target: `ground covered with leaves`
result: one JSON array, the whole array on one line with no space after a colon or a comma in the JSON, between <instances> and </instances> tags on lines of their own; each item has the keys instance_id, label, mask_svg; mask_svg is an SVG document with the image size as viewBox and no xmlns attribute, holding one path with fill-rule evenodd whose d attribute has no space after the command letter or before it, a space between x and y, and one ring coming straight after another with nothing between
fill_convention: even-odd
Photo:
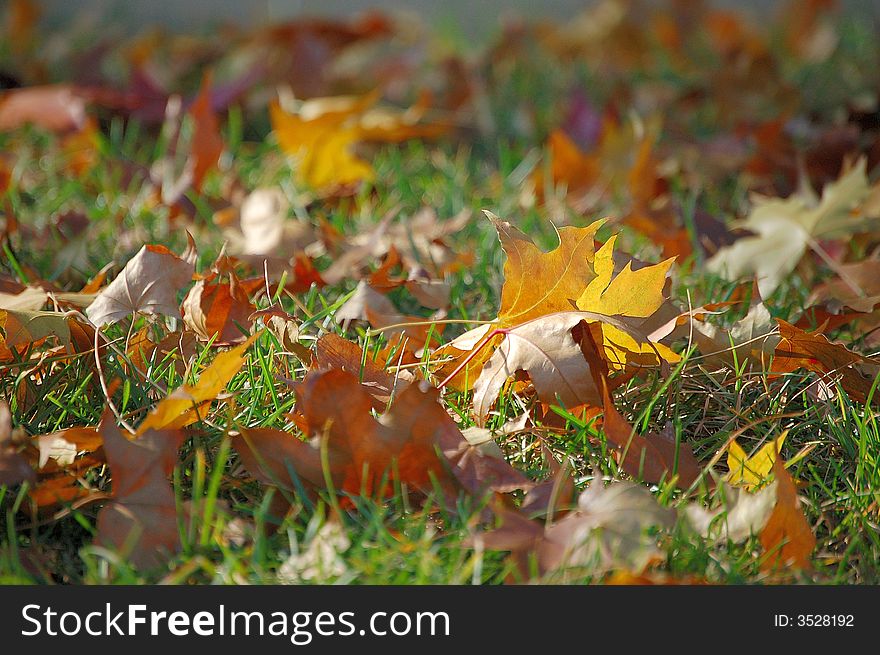
<instances>
[{"instance_id":1,"label":"ground covered with leaves","mask_svg":"<svg viewBox=\"0 0 880 655\"><path fill-rule=\"evenodd\" d=\"M792 3L772 20L710 9L698 3L601 2L563 24L508 22L480 43L378 13L347 21L301 20L250 31L225 27L190 36L151 30L132 36L86 24L53 32L41 28L38 2L15 0L7 5L0 49L0 476L0 581L51 583L846 583L880 583L880 434L876 420L880 310L880 42L871 17L839 14L827 0Z\"/></svg>"}]
</instances>

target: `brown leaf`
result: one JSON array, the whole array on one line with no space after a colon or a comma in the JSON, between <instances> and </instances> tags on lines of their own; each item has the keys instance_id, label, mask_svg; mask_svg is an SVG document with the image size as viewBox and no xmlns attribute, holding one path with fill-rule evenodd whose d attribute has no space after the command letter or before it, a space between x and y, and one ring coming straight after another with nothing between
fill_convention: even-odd
<instances>
[{"instance_id":1,"label":"brown leaf","mask_svg":"<svg viewBox=\"0 0 880 655\"><path fill-rule=\"evenodd\" d=\"M177 452L183 440L183 433L177 430L165 431L149 430L136 441L130 441L120 433L109 411L104 414L99 430L103 438L107 459L113 478L113 501L99 512L97 522L97 542L121 553L140 569L158 566L167 554L175 552L180 547L175 497L168 479L177 462Z\"/></svg>"},{"instance_id":2,"label":"brown leaf","mask_svg":"<svg viewBox=\"0 0 880 655\"><path fill-rule=\"evenodd\" d=\"M502 493L531 487L531 482L503 460L485 454L468 444L454 422L440 404L438 391L414 383L398 391L391 407L377 419L372 416L375 399L353 374L343 369L312 369L297 389L299 424L310 438L308 442L280 430L264 429L243 429L235 445L247 470L264 483L293 489L289 465L301 481L312 487L322 488L326 485L320 454L321 443L325 438L329 468L327 473L337 490L354 494L366 493L384 497L392 492L394 482L405 485L410 492L431 492L435 478L448 493L459 486L476 495L490 490Z\"/></svg>"},{"instance_id":3,"label":"brown leaf","mask_svg":"<svg viewBox=\"0 0 880 655\"><path fill-rule=\"evenodd\" d=\"M13 439L13 430L11 422L11 414L8 404L0 399L0 485L13 486L25 481L36 482L36 473L25 458L19 453Z\"/></svg>"},{"instance_id":4,"label":"brown leaf","mask_svg":"<svg viewBox=\"0 0 880 655\"><path fill-rule=\"evenodd\" d=\"M763 570L772 570L780 567L808 570L812 568L811 557L816 541L798 500L796 486L787 470L781 457L777 457L773 466L777 489L777 499L775 507L760 535L760 541L765 551L770 555L762 564Z\"/></svg>"},{"instance_id":5,"label":"brown leaf","mask_svg":"<svg viewBox=\"0 0 880 655\"><path fill-rule=\"evenodd\" d=\"M71 323L75 321L63 313L44 311L17 311L0 309L0 362L9 361L21 355L32 344L38 344L50 338L56 339L59 345L67 346L71 345Z\"/></svg>"},{"instance_id":6,"label":"brown leaf","mask_svg":"<svg viewBox=\"0 0 880 655\"><path fill-rule=\"evenodd\" d=\"M56 132L69 132L82 129L86 122L86 99L71 85L49 85L10 90L0 95L0 132L15 130L27 124L33 124L45 130Z\"/></svg>"},{"instance_id":7,"label":"brown leaf","mask_svg":"<svg viewBox=\"0 0 880 655\"><path fill-rule=\"evenodd\" d=\"M829 342L822 334L805 332L781 319L776 319L779 326L780 341L777 345L770 370L775 373L789 373L799 369L804 369L817 373L824 384L831 386L838 380L846 392L853 398L865 403L871 390L874 378L880 371L880 364L877 360L854 353L842 345Z\"/></svg>"},{"instance_id":8,"label":"brown leaf","mask_svg":"<svg viewBox=\"0 0 880 655\"><path fill-rule=\"evenodd\" d=\"M585 359L589 362L597 386L601 391L604 411L603 430L609 442L613 445L621 466L629 475L653 483L669 480L672 475L676 475L676 487L689 488L702 474L702 469L689 446L683 443L677 446L674 440L665 435L649 433L638 435L635 429L616 409L609 387L607 366L599 355L597 341L591 329L583 329L579 341Z\"/></svg>"},{"instance_id":9,"label":"brown leaf","mask_svg":"<svg viewBox=\"0 0 880 655\"><path fill-rule=\"evenodd\" d=\"M316 356L312 363L312 370L343 370L355 375L369 394L375 399L373 406L377 411L384 411L395 390L408 380L399 376L397 379L371 358L364 356L363 350L360 346L333 333L328 333L316 341Z\"/></svg>"},{"instance_id":10,"label":"brown leaf","mask_svg":"<svg viewBox=\"0 0 880 655\"><path fill-rule=\"evenodd\" d=\"M158 314L180 318L176 295L192 278L194 267L161 245L145 245L126 265L118 276L100 292L94 301L86 310L87 317L98 327L117 322L135 313Z\"/></svg>"},{"instance_id":11,"label":"brown leaf","mask_svg":"<svg viewBox=\"0 0 880 655\"><path fill-rule=\"evenodd\" d=\"M233 440L233 445L247 471L261 483L290 490L296 490L296 485L292 483L292 470L302 483L319 488L324 487L325 481L319 448L291 433L272 428L240 428L240 435ZM328 451L330 479L337 485L341 485L344 480L342 469L347 460L334 451Z\"/></svg>"},{"instance_id":12,"label":"brown leaf","mask_svg":"<svg viewBox=\"0 0 880 655\"><path fill-rule=\"evenodd\" d=\"M225 346L243 341L250 332L252 324L251 316L256 309L234 272L230 270L228 283L213 282L207 279L197 281L185 298L181 306L184 324L204 341L214 339L212 345Z\"/></svg>"},{"instance_id":13,"label":"brown leaf","mask_svg":"<svg viewBox=\"0 0 880 655\"><path fill-rule=\"evenodd\" d=\"M217 166L224 149L224 145L220 131L218 120L211 105L212 74L207 72L203 78L201 87L198 95L190 107L188 113L192 118L194 126L191 147L191 157L193 161L192 186L196 191L200 191L206 174Z\"/></svg>"},{"instance_id":14,"label":"brown leaf","mask_svg":"<svg viewBox=\"0 0 880 655\"><path fill-rule=\"evenodd\" d=\"M327 437L329 445L349 458L342 490L357 494L363 491L386 495L391 488L378 489L378 484L384 474L389 473L389 482L396 480L412 489L425 491L431 488L432 475L441 480L448 479L436 449L455 444L461 437L451 420L440 407L436 390L422 391L418 385L411 385L399 392L390 410L378 420L371 416L373 399L351 373L339 370L311 371L297 388L298 408L305 420L310 436Z\"/></svg>"}]
</instances>

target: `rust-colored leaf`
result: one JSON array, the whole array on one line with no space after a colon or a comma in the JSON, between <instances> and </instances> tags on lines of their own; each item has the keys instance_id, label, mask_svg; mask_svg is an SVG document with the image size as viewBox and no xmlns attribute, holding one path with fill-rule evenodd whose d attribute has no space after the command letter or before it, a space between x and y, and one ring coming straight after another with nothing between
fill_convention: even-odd
<instances>
[{"instance_id":1,"label":"rust-colored leaf","mask_svg":"<svg viewBox=\"0 0 880 655\"><path fill-rule=\"evenodd\" d=\"M806 332L781 319L775 319L779 326L780 339L777 345L770 370L775 373L789 373L802 368L817 373L824 384L831 388L838 381L851 397L861 402L865 402L871 390L874 379L880 371L880 362L853 352L841 344L831 343L823 334Z\"/></svg>"},{"instance_id":2,"label":"rust-colored leaf","mask_svg":"<svg viewBox=\"0 0 880 655\"><path fill-rule=\"evenodd\" d=\"M774 462L773 469L777 487L777 499L775 507L760 535L760 541L768 556L761 565L764 570L771 570L781 567L808 570L812 568L811 555L816 543L815 537L804 514L797 496L797 489L791 476L785 468L782 458L777 457Z\"/></svg>"},{"instance_id":3,"label":"rust-colored leaf","mask_svg":"<svg viewBox=\"0 0 880 655\"><path fill-rule=\"evenodd\" d=\"M99 430L103 438L106 455L113 479L113 501L99 512L97 523L97 542L121 553L137 567L147 568L159 565L167 555L180 548L175 497L168 479L177 462L177 452L183 440L183 433L177 430L147 430L135 441L129 441L116 426L110 411L104 414Z\"/></svg>"}]
</instances>

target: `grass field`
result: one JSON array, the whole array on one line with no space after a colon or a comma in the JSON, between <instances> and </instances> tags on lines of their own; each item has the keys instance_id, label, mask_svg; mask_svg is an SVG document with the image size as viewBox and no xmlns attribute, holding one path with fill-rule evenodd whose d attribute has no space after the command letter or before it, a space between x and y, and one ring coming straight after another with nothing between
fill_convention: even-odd
<instances>
[{"instance_id":1,"label":"grass field","mask_svg":"<svg viewBox=\"0 0 880 655\"><path fill-rule=\"evenodd\" d=\"M877 75L880 53L875 28L856 17L827 16L818 10L812 24L755 26L727 14L628 13L603 35L566 27L511 29L459 62L452 38L436 38L431 47L396 35L388 52L350 44L324 54L360 74L315 73L315 92L292 67L282 77L297 96L366 92L375 81L388 107L415 104L421 86L432 86L434 106L420 122L445 126L436 138L362 139L355 150L374 172L353 184L320 188L301 177L304 163L284 146L265 106L283 85L270 71L216 112L223 152L202 180L169 202L169 188L188 157L199 157L192 140L201 119L185 113L177 135L167 119L92 97L86 105L92 126L59 132L33 119L0 130L0 210L3 220L0 309L4 315L0 395L10 406L11 440L3 448L36 469L34 480L0 486L0 579L3 583L246 584L280 583L445 584L652 582L875 584L880 582L880 434L874 409L876 381L870 275L858 276L880 242L876 186L846 209L860 221L815 238L762 301L770 316L831 340L833 355L810 355L787 371L770 365L780 351L745 357L732 330L758 300L751 275L711 272L707 261L749 235L730 228L754 209L752 191L782 199L835 182L859 156L866 159L869 185L880 148ZM326 272L387 216L401 231L397 246L425 237L415 218L428 207L442 223L469 214L460 230L430 238L454 263L441 271L425 260L426 276L448 284L449 298L440 316L400 285L382 293L407 321L435 322L408 369L439 385L434 348L500 314L506 257L486 209L516 226L546 252L558 247L557 229L610 218L595 235L598 246L619 233L615 249L624 260L658 263L673 255L667 298L681 312L709 306L695 322L714 324L729 348L707 349L687 316L667 344L681 359L614 374L614 404L637 433L663 433L690 447L705 476L682 489L672 474L648 483L623 466L600 407L543 405L523 373L506 381L485 422L506 461L536 484L551 479L559 465L578 490L614 480L635 480L674 516L665 527L639 535L636 559L613 555L542 568L535 550L518 559L482 536L505 524L499 504L514 512L526 494L411 489L389 470L389 493L350 493L329 485L263 484L234 447L242 429L275 428L304 439L294 387L309 371L308 357L271 331L259 331L243 365L198 421L187 424L168 483L175 500L177 548L140 567L129 557L139 537L117 549L99 537L98 513L120 492L100 448L78 448L67 465L48 460L76 491L52 502L38 499L48 475L38 436L98 425L112 404L119 425L136 425L176 387L198 384L211 361L229 348L199 337L161 351L148 366L137 363L135 342L153 345L183 327L180 320L145 312L86 333L113 345L99 348L57 335L12 343L13 297L32 287L49 292L37 311L85 320L85 308L64 300L100 276L92 292L105 288L146 243L183 253L190 235L199 249L194 270L206 275L236 228L242 199L255 189L276 189L288 205L284 220L309 226L324 247L286 252L279 277L247 289L253 308L282 310L297 325L293 341L310 351L327 332L341 335L394 372L403 355L376 320L338 321L336 314L390 255L372 251L337 280L294 289L294 257L304 254L317 271ZM751 454L787 432L781 452L814 541L807 566L771 566L759 532L735 538L701 533L686 519L687 506L717 507L725 493L731 440ZM190 99L210 66L218 89L243 69L236 52L253 46L239 35L229 51L216 33L188 43L182 39L112 42L98 73L84 73L86 46L71 35L61 58L6 41L0 47L0 70L20 84L71 82L78 88L111 88L134 60ZM471 390L444 388L443 406L462 430L479 425ZM856 278L858 308L838 297L824 303L814 295L823 282ZM566 161L550 135L566 129L583 160ZM244 256L230 264L242 280L261 279L263 266ZM410 50L421 56L416 71L394 71ZM559 522L566 507L550 508L534 524ZM463 100L450 101L459 74L470 84ZM524 427L505 434L505 422L526 413ZM590 537L625 529L611 518ZM767 488L773 475L765 469L754 488ZM538 285L547 283L537 268L528 272ZM776 334L753 326L755 340Z\"/></svg>"}]
</instances>

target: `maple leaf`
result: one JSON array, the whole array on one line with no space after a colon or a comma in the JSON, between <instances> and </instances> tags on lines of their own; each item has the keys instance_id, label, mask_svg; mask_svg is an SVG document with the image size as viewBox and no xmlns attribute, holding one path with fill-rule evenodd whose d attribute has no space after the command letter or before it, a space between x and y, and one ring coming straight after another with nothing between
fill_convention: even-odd
<instances>
[{"instance_id":1,"label":"maple leaf","mask_svg":"<svg viewBox=\"0 0 880 655\"><path fill-rule=\"evenodd\" d=\"M569 193L583 193L597 183L601 172L601 166L600 159L582 152L574 142L568 137L564 131L557 129L550 133L546 146L550 160L550 178L554 186L565 184ZM541 174L536 174L536 180L539 185L543 182ZM542 184L538 189L543 192Z\"/></svg>"},{"instance_id":2,"label":"maple leaf","mask_svg":"<svg viewBox=\"0 0 880 655\"><path fill-rule=\"evenodd\" d=\"M379 94L374 92L363 96L341 96L310 99L300 104L296 114L284 111L277 102L270 105L270 116L274 131L283 150L298 159L297 174L299 181L316 189L343 186L372 179L376 173L370 165L353 154L353 146L361 141L397 142L420 137L436 137L448 130L448 126L441 124L420 124L425 113L427 97L422 97L418 103L405 112L372 107L379 100Z\"/></svg>"},{"instance_id":3,"label":"maple leaf","mask_svg":"<svg viewBox=\"0 0 880 655\"><path fill-rule=\"evenodd\" d=\"M370 165L353 154L352 148L362 138L358 126L350 124L350 119L362 112L377 100L374 94L358 98L337 98L335 105L325 98L325 107L315 102L302 108L298 114L287 113L277 101L270 104L270 116L274 133L282 149L298 159L296 170L297 178L300 183L318 189L343 186L372 179L375 173Z\"/></svg>"},{"instance_id":4,"label":"maple leaf","mask_svg":"<svg viewBox=\"0 0 880 655\"><path fill-rule=\"evenodd\" d=\"M0 362L10 361L22 353L32 344L38 344L49 338L55 338L60 345L70 346L72 341L71 330L71 325L76 323L75 319L59 312L20 310L22 311L0 309Z\"/></svg>"},{"instance_id":5,"label":"maple leaf","mask_svg":"<svg viewBox=\"0 0 880 655\"><path fill-rule=\"evenodd\" d=\"M565 227L558 230L559 246L548 253L542 252L528 237L511 225L486 212L498 232L507 260L504 267L504 282L498 318L491 323L467 332L434 352L436 359L448 359L434 373L447 375L445 385L462 390L475 385L495 349L508 331L534 331L544 324L528 322L543 316L579 309L588 312L582 317L589 321L603 321L604 355L620 369L633 359L641 365L678 360L678 356L662 344L649 343L631 330L658 311L665 302L663 295L667 272L673 260L635 270L628 264L614 276L613 238L596 252L593 238L604 221L598 221L584 228ZM493 377L497 375L503 361L497 360L489 372ZM491 388L501 389L495 380ZM637 286L638 293L631 292Z\"/></svg>"},{"instance_id":6,"label":"maple leaf","mask_svg":"<svg viewBox=\"0 0 880 655\"><path fill-rule=\"evenodd\" d=\"M615 276L613 249L617 239L615 234L596 252L594 266L596 276L577 299L576 304L579 309L609 316L626 317L632 319L646 319L657 313L666 302L664 291L668 274L675 258L670 258L663 262L633 270L632 262L628 262ZM662 344L650 342L646 339L639 341L618 326L606 322L601 325L604 354L613 368L624 368L630 361L652 363L663 361L673 363L679 361L678 355ZM640 321L628 321L632 327L640 326Z\"/></svg>"},{"instance_id":7,"label":"maple leaf","mask_svg":"<svg viewBox=\"0 0 880 655\"><path fill-rule=\"evenodd\" d=\"M801 192L786 199L753 197L753 207L749 215L737 224L755 233L719 250L707 263L708 269L732 279L755 275L761 295L765 298L776 289L789 273L793 271L809 247L816 247L817 240L839 237L868 231L877 225L877 216L867 216L861 207L871 193L866 174L866 161L862 158L836 181L825 186L819 202L809 193Z\"/></svg>"},{"instance_id":8,"label":"maple leaf","mask_svg":"<svg viewBox=\"0 0 880 655\"><path fill-rule=\"evenodd\" d=\"M117 322L136 313L151 314L160 314L177 318L181 316L176 297L177 292L191 280L194 270L193 264L176 255L161 245L145 245L126 265L113 281L99 293L86 310L86 316L98 327Z\"/></svg>"},{"instance_id":9,"label":"maple leaf","mask_svg":"<svg viewBox=\"0 0 880 655\"><path fill-rule=\"evenodd\" d=\"M728 449L727 463L729 470L727 481L731 484L744 487L751 492L762 487L768 482L778 454L787 436L788 431L784 431L778 438L767 443L751 456L749 457L735 439L731 441Z\"/></svg>"},{"instance_id":10,"label":"maple leaf","mask_svg":"<svg viewBox=\"0 0 880 655\"><path fill-rule=\"evenodd\" d=\"M111 413L106 411L99 427L107 459L113 478L113 501L99 512L97 520L97 542L124 554L136 567L147 568L159 565L164 554L175 552L179 547L179 539L175 496L168 479L177 461L177 452L183 440L182 432L175 430L162 431L147 430L135 441L129 441L116 427Z\"/></svg>"},{"instance_id":11,"label":"maple leaf","mask_svg":"<svg viewBox=\"0 0 880 655\"><path fill-rule=\"evenodd\" d=\"M410 491L430 492L434 478L450 491L460 485L475 494L486 490L503 491L529 488L531 483L502 460L489 456L470 446L439 402L439 392L414 383L398 391L389 409L377 418L373 417L374 398L352 373L339 369L319 369L311 371L297 387L297 409L302 419L301 426L311 441L303 441L290 433L267 429L243 429L234 444L248 470L263 482L292 489L290 467L302 481L319 488L325 487L325 472L339 491L356 494L366 493L384 496L391 492L391 482L406 484ZM321 440L326 440L328 468L321 466ZM387 481L385 488L378 485L381 480Z\"/></svg>"},{"instance_id":12,"label":"maple leaf","mask_svg":"<svg viewBox=\"0 0 880 655\"><path fill-rule=\"evenodd\" d=\"M563 312L534 318L504 332L504 337L484 366L474 385L473 407L475 415L481 419L487 416L501 389L509 378L519 371L528 373L541 401L548 404L558 403L570 408L586 404L599 404L601 397L579 345L572 336L572 329L591 315L577 312Z\"/></svg>"},{"instance_id":13,"label":"maple leaf","mask_svg":"<svg viewBox=\"0 0 880 655\"><path fill-rule=\"evenodd\" d=\"M204 75L199 92L188 111L193 121L193 133L191 145L191 157L193 162L192 179L192 186L197 191L201 191L206 174L217 166L224 149L224 145L217 117L211 105L211 96L212 76L210 72Z\"/></svg>"},{"instance_id":14,"label":"maple leaf","mask_svg":"<svg viewBox=\"0 0 880 655\"><path fill-rule=\"evenodd\" d=\"M365 390L375 399L373 406L376 411L383 411L388 405L394 393L410 381L406 375L391 375L373 359L367 356L359 345L332 333L328 333L319 338L315 346L315 356L311 366L312 370L339 370L346 371L356 376Z\"/></svg>"},{"instance_id":15,"label":"maple leaf","mask_svg":"<svg viewBox=\"0 0 880 655\"><path fill-rule=\"evenodd\" d=\"M241 283L233 270L229 267L227 284L212 281L220 274L215 268L211 275L198 281L189 291L181 306L184 324L204 341L214 339L212 345L223 346L239 342L246 338L252 325L251 315L256 311L256 307L250 301L247 288Z\"/></svg>"},{"instance_id":16,"label":"maple leaf","mask_svg":"<svg viewBox=\"0 0 880 655\"><path fill-rule=\"evenodd\" d=\"M777 502L771 515L760 535L761 544L769 556L762 563L763 570L771 570L782 567L804 570L812 569L810 557L816 544L815 538L800 505L795 484L782 462L781 458L777 457L772 468L777 486Z\"/></svg>"},{"instance_id":17,"label":"maple leaf","mask_svg":"<svg viewBox=\"0 0 880 655\"><path fill-rule=\"evenodd\" d=\"M504 266L504 281L496 326L509 327L543 315L574 309L571 301L579 298L587 286L597 275L592 267L595 259L594 237L604 221L597 221L585 228L567 226L557 230L559 245L548 253L543 252L532 240L515 227L486 211L497 232L507 259Z\"/></svg>"}]
</instances>

